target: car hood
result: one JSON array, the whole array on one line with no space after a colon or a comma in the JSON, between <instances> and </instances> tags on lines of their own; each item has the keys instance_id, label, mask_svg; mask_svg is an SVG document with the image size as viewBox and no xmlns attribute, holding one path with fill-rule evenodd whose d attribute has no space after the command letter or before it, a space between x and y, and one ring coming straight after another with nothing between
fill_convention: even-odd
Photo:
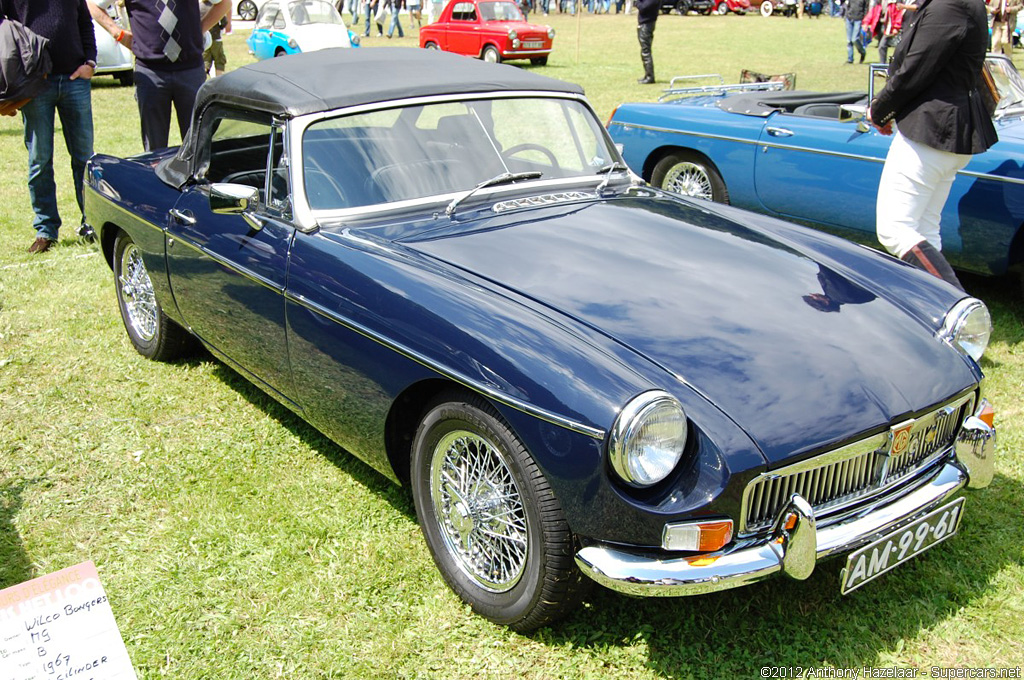
<instances>
[{"instance_id":1,"label":"car hood","mask_svg":"<svg viewBox=\"0 0 1024 680\"><path fill-rule=\"evenodd\" d=\"M550 27L521 21L502 21L496 20L483 22L486 29L504 32L511 30L515 30L520 38L525 34L533 35L538 34L543 35L545 38Z\"/></svg>"},{"instance_id":2,"label":"car hood","mask_svg":"<svg viewBox=\"0 0 1024 680\"><path fill-rule=\"evenodd\" d=\"M494 217L466 231L406 242L406 246L528 297L543 306L588 325L663 369L664 389L680 379L726 413L753 438L771 465L885 426L899 416L923 409L975 384L976 376L955 350L935 338L933 330L888 299L856 283L836 265L830 267L766 234L675 200L621 199L593 204L528 221L519 216Z\"/></svg>"}]
</instances>

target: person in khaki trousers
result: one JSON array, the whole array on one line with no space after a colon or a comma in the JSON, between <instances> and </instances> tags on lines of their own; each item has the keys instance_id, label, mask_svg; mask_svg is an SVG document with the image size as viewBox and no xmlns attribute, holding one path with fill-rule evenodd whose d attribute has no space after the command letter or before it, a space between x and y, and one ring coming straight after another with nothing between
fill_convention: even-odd
<instances>
[{"instance_id":1,"label":"person in khaki trousers","mask_svg":"<svg viewBox=\"0 0 1024 680\"><path fill-rule=\"evenodd\" d=\"M988 0L988 12L993 15L992 34L992 52L999 52L1012 57L1012 47L1013 33L1016 27L1016 20L1018 11L1024 8L1024 0Z\"/></svg>"}]
</instances>

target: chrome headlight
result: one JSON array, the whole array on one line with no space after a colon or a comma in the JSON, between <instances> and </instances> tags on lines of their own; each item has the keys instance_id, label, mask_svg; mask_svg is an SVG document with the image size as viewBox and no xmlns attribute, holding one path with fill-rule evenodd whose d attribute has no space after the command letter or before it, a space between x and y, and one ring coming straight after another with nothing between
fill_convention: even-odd
<instances>
[{"instance_id":1,"label":"chrome headlight","mask_svg":"<svg viewBox=\"0 0 1024 680\"><path fill-rule=\"evenodd\" d=\"M986 305L981 301L975 298L967 298L957 303L947 314L944 320L940 335L954 346L979 362L988 345L992 329L991 317Z\"/></svg>"},{"instance_id":2,"label":"chrome headlight","mask_svg":"<svg viewBox=\"0 0 1024 680\"><path fill-rule=\"evenodd\" d=\"M635 487L645 487L658 483L667 477L677 465L683 454L687 438L688 428L686 415L680 403L668 393L657 389L639 395L631 400L623 409L616 420L610 435L610 462L617 475L626 483Z\"/></svg>"},{"instance_id":3,"label":"chrome headlight","mask_svg":"<svg viewBox=\"0 0 1024 680\"><path fill-rule=\"evenodd\" d=\"M512 29L508 31L508 36L509 40L513 40L517 39L518 35L516 30Z\"/></svg>"},{"instance_id":4,"label":"chrome headlight","mask_svg":"<svg viewBox=\"0 0 1024 680\"><path fill-rule=\"evenodd\" d=\"M549 39L553 39L555 36L555 29L549 27L547 33L547 35Z\"/></svg>"},{"instance_id":5,"label":"chrome headlight","mask_svg":"<svg viewBox=\"0 0 1024 680\"><path fill-rule=\"evenodd\" d=\"M298 48L298 44L296 40L293 38L289 38L287 45L293 49L297 49Z\"/></svg>"}]
</instances>

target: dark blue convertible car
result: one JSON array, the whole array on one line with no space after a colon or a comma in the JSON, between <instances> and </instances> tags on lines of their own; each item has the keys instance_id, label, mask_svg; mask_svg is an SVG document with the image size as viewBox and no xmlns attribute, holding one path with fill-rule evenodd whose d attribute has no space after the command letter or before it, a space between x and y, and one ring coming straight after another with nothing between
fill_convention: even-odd
<instances>
[{"instance_id":1,"label":"dark blue convertible car","mask_svg":"<svg viewBox=\"0 0 1024 680\"><path fill-rule=\"evenodd\" d=\"M125 159L98 155L88 164L86 209L113 277L128 339L145 358L168 360L198 343L383 474L409 486L428 548L449 586L481 615L517 630L533 630L572 610L592 582L635 595L688 595L741 586L778 574L805 579L819 560L839 556L847 562L837 589L848 592L956 533L964 508L961 488L986 486L993 474L994 431L979 361L989 338L989 315L983 303L901 262L834 237L755 214L650 188L629 172L579 87L520 70L439 52L382 48L370 50L328 50L249 65L207 82L199 95L190 131L181 147ZM338 79L336 73L389 73L387 79Z\"/></svg>"},{"instance_id":2,"label":"dark blue convertible car","mask_svg":"<svg viewBox=\"0 0 1024 680\"><path fill-rule=\"evenodd\" d=\"M676 89L657 103L626 103L617 108L607 126L631 168L655 186L795 221L875 246L875 205L881 169L892 138L880 134L863 120L870 91L831 92L742 90L735 86L709 87L680 80ZM987 56L1001 97L995 116L999 142L985 153L976 156L957 176L941 218L943 251L956 268L985 275L1024 274L1024 83L1010 59L1001 55Z\"/></svg>"}]
</instances>

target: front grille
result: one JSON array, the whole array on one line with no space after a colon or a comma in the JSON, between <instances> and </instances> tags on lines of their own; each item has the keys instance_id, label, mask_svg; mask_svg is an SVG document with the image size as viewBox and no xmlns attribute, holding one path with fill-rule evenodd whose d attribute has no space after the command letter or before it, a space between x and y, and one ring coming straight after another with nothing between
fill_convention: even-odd
<instances>
[{"instance_id":1,"label":"front grille","mask_svg":"<svg viewBox=\"0 0 1024 680\"><path fill-rule=\"evenodd\" d=\"M954 441L960 425L971 411L974 399L973 393L916 419L905 421L884 432L844 447L774 471L761 474L749 483L744 491L741 520L740 534L750 534L770 527L794 495L798 494L808 501L819 520L888 490L929 467L933 462L945 456Z\"/></svg>"}]
</instances>

